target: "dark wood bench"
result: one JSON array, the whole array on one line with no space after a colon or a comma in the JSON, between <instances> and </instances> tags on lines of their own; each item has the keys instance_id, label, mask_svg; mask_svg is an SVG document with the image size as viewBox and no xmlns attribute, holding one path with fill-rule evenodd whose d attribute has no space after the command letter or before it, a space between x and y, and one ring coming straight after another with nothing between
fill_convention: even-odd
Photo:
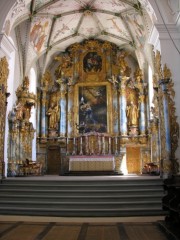
<instances>
[{"instance_id":1,"label":"dark wood bench","mask_svg":"<svg viewBox=\"0 0 180 240\"><path fill-rule=\"evenodd\" d=\"M163 209L167 211L168 213L168 214L165 219L168 222L174 224L178 224L180 227L180 176L178 175L176 176L172 176L172 178L164 180L164 189L166 194L163 198L162 201Z\"/></svg>"}]
</instances>

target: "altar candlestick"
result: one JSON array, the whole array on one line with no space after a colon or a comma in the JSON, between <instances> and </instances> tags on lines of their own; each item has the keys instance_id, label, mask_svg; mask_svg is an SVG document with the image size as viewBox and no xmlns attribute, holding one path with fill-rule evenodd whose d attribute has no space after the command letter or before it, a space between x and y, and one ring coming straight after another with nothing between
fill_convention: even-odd
<instances>
[{"instance_id":1,"label":"altar candlestick","mask_svg":"<svg viewBox=\"0 0 180 240\"><path fill-rule=\"evenodd\" d=\"M87 135L85 137L85 154L88 155L89 155L89 139Z\"/></svg>"},{"instance_id":2,"label":"altar candlestick","mask_svg":"<svg viewBox=\"0 0 180 240\"><path fill-rule=\"evenodd\" d=\"M76 155L76 138L74 136L73 141L73 150L72 155Z\"/></svg>"},{"instance_id":3,"label":"altar candlestick","mask_svg":"<svg viewBox=\"0 0 180 240\"><path fill-rule=\"evenodd\" d=\"M105 154L105 138L106 137L102 136L102 154L106 155Z\"/></svg>"},{"instance_id":4,"label":"altar candlestick","mask_svg":"<svg viewBox=\"0 0 180 240\"><path fill-rule=\"evenodd\" d=\"M107 153L111 154L111 137L109 137L109 147L108 145L109 152Z\"/></svg>"},{"instance_id":5,"label":"altar candlestick","mask_svg":"<svg viewBox=\"0 0 180 240\"><path fill-rule=\"evenodd\" d=\"M78 154L83 155L82 144L82 135L80 138L80 153Z\"/></svg>"},{"instance_id":6,"label":"altar candlestick","mask_svg":"<svg viewBox=\"0 0 180 240\"><path fill-rule=\"evenodd\" d=\"M117 144L118 146L118 141L116 140L118 140L116 136L115 139L115 155L118 155Z\"/></svg>"}]
</instances>

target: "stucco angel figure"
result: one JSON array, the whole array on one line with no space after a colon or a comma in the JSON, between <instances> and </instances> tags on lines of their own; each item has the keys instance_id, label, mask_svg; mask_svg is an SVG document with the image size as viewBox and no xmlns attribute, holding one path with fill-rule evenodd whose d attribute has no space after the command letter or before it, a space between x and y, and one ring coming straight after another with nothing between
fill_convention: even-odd
<instances>
[{"instance_id":1,"label":"stucco angel figure","mask_svg":"<svg viewBox=\"0 0 180 240\"><path fill-rule=\"evenodd\" d=\"M119 56L118 59L118 64L120 68L121 73L123 73L128 69L128 65L125 59L128 55L128 53L124 51L122 51Z\"/></svg>"},{"instance_id":2,"label":"stucco angel figure","mask_svg":"<svg viewBox=\"0 0 180 240\"><path fill-rule=\"evenodd\" d=\"M72 64L71 57L67 55L65 55L63 56L55 57L55 61L56 60L60 62L60 64L55 71L56 77L59 78L65 75L67 71L71 65Z\"/></svg>"}]
</instances>

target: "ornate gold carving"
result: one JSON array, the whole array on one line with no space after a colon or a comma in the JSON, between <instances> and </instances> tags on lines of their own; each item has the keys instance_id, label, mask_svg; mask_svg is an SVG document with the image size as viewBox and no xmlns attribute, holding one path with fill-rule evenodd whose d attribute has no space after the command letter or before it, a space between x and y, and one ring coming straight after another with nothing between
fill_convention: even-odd
<instances>
[{"instance_id":1,"label":"ornate gold carving","mask_svg":"<svg viewBox=\"0 0 180 240\"><path fill-rule=\"evenodd\" d=\"M153 119L150 123L150 127L152 135L153 134L157 134L158 132L158 123L159 123L158 119Z\"/></svg>"},{"instance_id":2,"label":"ornate gold carving","mask_svg":"<svg viewBox=\"0 0 180 240\"><path fill-rule=\"evenodd\" d=\"M67 91L61 91L61 98L64 99L66 97Z\"/></svg>"},{"instance_id":3,"label":"ornate gold carving","mask_svg":"<svg viewBox=\"0 0 180 240\"><path fill-rule=\"evenodd\" d=\"M0 174L3 178L4 172L4 135L6 112L6 108L7 92L7 80L9 72L8 65L8 63L6 57L4 57L0 59L0 114L1 112L0 117Z\"/></svg>"},{"instance_id":4,"label":"ornate gold carving","mask_svg":"<svg viewBox=\"0 0 180 240\"><path fill-rule=\"evenodd\" d=\"M85 41L84 45L84 49L87 50L87 51L96 49L96 50L100 48L102 44L97 40L87 40L89 41Z\"/></svg>"},{"instance_id":5,"label":"ornate gold carving","mask_svg":"<svg viewBox=\"0 0 180 240\"><path fill-rule=\"evenodd\" d=\"M151 156L150 151L146 150L147 151L142 151L142 155L141 158L143 162L143 166L147 165L146 164L151 162Z\"/></svg>"},{"instance_id":6,"label":"ornate gold carving","mask_svg":"<svg viewBox=\"0 0 180 240\"><path fill-rule=\"evenodd\" d=\"M69 51L74 54L76 53L74 52L79 52L79 49L81 49L81 44L77 43L73 44L73 45L69 47Z\"/></svg>"},{"instance_id":7,"label":"ornate gold carving","mask_svg":"<svg viewBox=\"0 0 180 240\"><path fill-rule=\"evenodd\" d=\"M148 142L147 136L142 136L144 137L140 136L139 141L140 144L147 144Z\"/></svg>"},{"instance_id":8,"label":"ornate gold carving","mask_svg":"<svg viewBox=\"0 0 180 240\"><path fill-rule=\"evenodd\" d=\"M153 88L156 89L158 88L158 79L156 75L154 75L153 78Z\"/></svg>"},{"instance_id":9,"label":"ornate gold carving","mask_svg":"<svg viewBox=\"0 0 180 240\"><path fill-rule=\"evenodd\" d=\"M165 64L163 69L163 73L164 79L170 79L172 75L170 69L168 69L166 64Z\"/></svg>"},{"instance_id":10,"label":"ornate gold carving","mask_svg":"<svg viewBox=\"0 0 180 240\"><path fill-rule=\"evenodd\" d=\"M164 160L163 163L163 167L162 165L163 172L168 173L172 172L172 162L168 160Z\"/></svg>"},{"instance_id":11,"label":"ornate gold carving","mask_svg":"<svg viewBox=\"0 0 180 240\"><path fill-rule=\"evenodd\" d=\"M174 99L175 93L174 88L173 90L174 85L171 78L171 73L170 68L169 70L165 64L163 68L162 69L161 62L161 56L159 51L156 52L156 53L154 65L155 64L154 86L155 85L154 89L156 90L154 98L155 106L152 110L159 109L159 113L157 110L153 112L154 117L158 118L159 116L160 121L160 125L161 155L161 159L165 159L162 161L168 160L170 159L172 163L172 169L173 173L177 173L178 171L178 165L177 160L175 156L175 152L178 146L179 132L179 125L177 121L177 118L175 114L176 111ZM170 125L171 147L171 151L170 156L166 149L166 137L165 130L163 104L163 100L167 100L168 102L169 123ZM157 86L158 79L160 82L160 84L165 84L167 89L165 91L160 87Z\"/></svg>"},{"instance_id":12,"label":"ornate gold carving","mask_svg":"<svg viewBox=\"0 0 180 240\"><path fill-rule=\"evenodd\" d=\"M50 104L50 106L47 112L47 114L49 117L49 129L57 129L60 118L60 114L59 107L57 103L52 101Z\"/></svg>"},{"instance_id":13,"label":"ornate gold carving","mask_svg":"<svg viewBox=\"0 0 180 240\"><path fill-rule=\"evenodd\" d=\"M122 76L129 76L131 72L130 68L129 67L126 60L125 59L129 54L127 52L123 51L121 51L118 57L118 62L117 64L120 68L120 72Z\"/></svg>"},{"instance_id":14,"label":"ornate gold carving","mask_svg":"<svg viewBox=\"0 0 180 240\"><path fill-rule=\"evenodd\" d=\"M113 46L112 48L112 43L105 41L102 45L103 49L108 50L112 50Z\"/></svg>"},{"instance_id":15,"label":"ornate gold carving","mask_svg":"<svg viewBox=\"0 0 180 240\"><path fill-rule=\"evenodd\" d=\"M125 88L128 80L129 80L129 77L125 76L122 76L121 81L121 88Z\"/></svg>"},{"instance_id":16,"label":"ornate gold carving","mask_svg":"<svg viewBox=\"0 0 180 240\"><path fill-rule=\"evenodd\" d=\"M74 116L73 107L72 107L67 114L67 119L70 124L71 127L73 127L74 121Z\"/></svg>"},{"instance_id":17,"label":"ornate gold carving","mask_svg":"<svg viewBox=\"0 0 180 240\"><path fill-rule=\"evenodd\" d=\"M30 93L29 90L29 78L26 76L23 81L23 82L18 88L16 92L16 94L18 98L18 103L19 101L22 102L24 104L31 105L31 106L35 105L36 99L36 97L34 93Z\"/></svg>"},{"instance_id":18,"label":"ornate gold carving","mask_svg":"<svg viewBox=\"0 0 180 240\"><path fill-rule=\"evenodd\" d=\"M134 76L136 83L141 83L143 79L143 74L142 70L138 67L134 73Z\"/></svg>"},{"instance_id":19,"label":"ornate gold carving","mask_svg":"<svg viewBox=\"0 0 180 240\"><path fill-rule=\"evenodd\" d=\"M135 82L135 86L138 90L139 89L140 94L143 95L144 93L144 89L143 78L143 74L141 69L139 68L138 67L134 73Z\"/></svg>"},{"instance_id":20,"label":"ornate gold carving","mask_svg":"<svg viewBox=\"0 0 180 240\"><path fill-rule=\"evenodd\" d=\"M163 79L163 76L161 62L161 56L159 51L156 51L156 54L154 54L154 60L155 72L156 76L155 76L157 80Z\"/></svg>"},{"instance_id":21,"label":"ornate gold carving","mask_svg":"<svg viewBox=\"0 0 180 240\"><path fill-rule=\"evenodd\" d=\"M141 103L145 102L145 96L144 95L140 95L139 98L139 102Z\"/></svg>"},{"instance_id":22,"label":"ornate gold carving","mask_svg":"<svg viewBox=\"0 0 180 240\"><path fill-rule=\"evenodd\" d=\"M8 63L6 57L4 57L0 59L0 85L2 85L3 83L5 90L4 92L6 92L7 88L7 80L9 73Z\"/></svg>"},{"instance_id":23,"label":"ornate gold carving","mask_svg":"<svg viewBox=\"0 0 180 240\"><path fill-rule=\"evenodd\" d=\"M122 159L121 155L117 155L119 156L115 156L115 171L118 172L120 171L121 159Z\"/></svg>"},{"instance_id":24,"label":"ornate gold carving","mask_svg":"<svg viewBox=\"0 0 180 240\"><path fill-rule=\"evenodd\" d=\"M14 108L10 113L8 117L9 121L9 147L10 149L8 158L10 162L13 161L15 167L17 163L16 160L21 161L27 158L31 159L32 147L32 141L34 137L34 133L35 131L31 122L30 123L31 111L32 106L34 106L36 102L36 96L32 93L29 92L29 81L28 77L25 77L22 84L19 86L16 92L18 99ZM9 164L10 169L8 170L10 175L12 174L19 174L15 171L14 173L11 172L11 164Z\"/></svg>"},{"instance_id":25,"label":"ornate gold carving","mask_svg":"<svg viewBox=\"0 0 180 240\"><path fill-rule=\"evenodd\" d=\"M170 79L169 80L167 87L168 91L167 93L168 99L169 108L170 126L171 145L171 156L170 156L172 160L172 167L173 173L177 173L178 171L179 165L176 158L175 153L178 147L179 133L179 123L177 122L176 109L174 100L175 94L174 88L174 84L171 78L171 72L167 67L165 64L164 71L164 76L165 76Z\"/></svg>"},{"instance_id":26,"label":"ornate gold carving","mask_svg":"<svg viewBox=\"0 0 180 240\"><path fill-rule=\"evenodd\" d=\"M89 75L91 74L87 75L86 80L85 78L84 82L97 82L101 81L101 80L98 75L98 74L96 75L92 74L94 75Z\"/></svg>"},{"instance_id":27,"label":"ornate gold carving","mask_svg":"<svg viewBox=\"0 0 180 240\"><path fill-rule=\"evenodd\" d=\"M139 109L138 108L134 102L131 102L128 106L127 104L126 114L127 112L128 124L130 126L138 126L139 113Z\"/></svg>"},{"instance_id":28,"label":"ornate gold carving","mask_svg":"<svg viewBox=\"0 0 180 240\"><path fill-rule=\"evenodd\" d=\"M66 54L67 55L63 55L61 56L55 57L55 60L59 61L60 63L58 67L57 67L55 71L55 75L57 79L62 79L64 77L72 77L72 61L70 55Z\"/></svg>"},{"instance_id":29,"label":"ornate gold carving","mask_svg":"<svg viewBox=\"0 0 180 240\"><path fill-rule=\"evenodd\" d=\"M46 90L48 90L51 85L52 85L53 81L51 76L50 71L46 71L43 76L41 80L43 88Z\"/></svg>"},{"instance_id":30,"label":"ornate gold carving","mask_svg":"<svg viewBox=\"0 0 180 240\"><path fill-rule=\"evenodd\" d=\"M32 93L29 92L29 81L28 77L25 77L22 85L18 87L17 91L16 92L17 98L18 96L17 104L15 108L16 114L16 119L19 120L23 120L28 122L31 116L31 110L32 106L34 106L36 102L36 96Z\"/></svg>"},{"instance_id":31,"label":"ornate gold carving","mask_svg":"<svg viewBox=\"0 0 180 240\"><path fill-rule=\"evenodd\" d=\"M159 99L158 92L156 91L154 91L153 101L152 101L154 105L154 107L151 107L151 112L153 116L153 119L159 119Z\"/></svg>"}]
</instances>

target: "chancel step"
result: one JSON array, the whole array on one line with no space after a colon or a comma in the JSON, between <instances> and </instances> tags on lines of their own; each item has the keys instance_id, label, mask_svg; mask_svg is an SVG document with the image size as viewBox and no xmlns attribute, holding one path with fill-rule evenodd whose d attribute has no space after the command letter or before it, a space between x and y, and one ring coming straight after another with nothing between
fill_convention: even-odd
<instances>
[{"instance_id":1,"label":"chancel step","mask_svg":"<svg viewBox=\"0 0 180 240\"><path fill-rule=\"evenodd\" d=\"M154 177L146 179L142 177L125 179L121 178L112 179L104 178L104 180L85 179L76 180L76 176L72 182L68 178L65 180L31 180L15 178L16 179L5 179L0 186L0 214L9 215L20 215L43 216L66 216L79 217L83 216L87 217L122 216L148 216L164 215L165 213L162 209L162 197L164 196L163 187L162 188L163 182L160 178Z\"/></svg>"}]
</instances>

